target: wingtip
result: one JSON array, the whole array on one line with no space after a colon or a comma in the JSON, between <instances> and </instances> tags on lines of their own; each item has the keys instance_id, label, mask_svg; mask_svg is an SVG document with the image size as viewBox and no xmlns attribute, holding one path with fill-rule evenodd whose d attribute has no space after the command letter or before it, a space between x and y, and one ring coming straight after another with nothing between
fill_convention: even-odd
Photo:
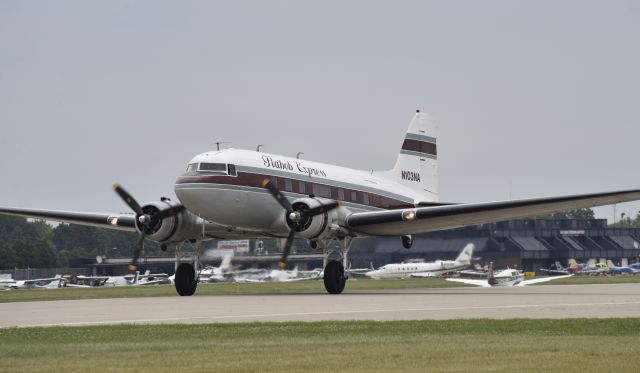
<instances>
[{"instance_id":1,"label":"wingtip","mask_svg":"<svg viewBox=\"0 0 640 373\"><path fill-rule=\"evenodd\" d=\"M113 183L112 188L114 190L118 189L120 187L119 183Z\"/></svg>"}]
</instances>

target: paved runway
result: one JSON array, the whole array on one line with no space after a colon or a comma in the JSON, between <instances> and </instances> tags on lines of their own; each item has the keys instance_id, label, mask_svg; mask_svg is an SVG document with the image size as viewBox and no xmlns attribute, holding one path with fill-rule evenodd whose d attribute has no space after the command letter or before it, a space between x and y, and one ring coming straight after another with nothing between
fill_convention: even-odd
<instances>
[{"instance_id":1,"label":"paved runway","mask_svg":"<svg viewBox=\"0 0 640 373\"><path fill-rule=\"evenodd\" d=\"M108 299L11 303L0 304L0 327L66 325L91 325L125 323L200 323L223 322L345 320L407 320L411 319L512 318L640 317L640 284L611 284L607 285L553 285L526 287L488 288L411 289L358 292L346 292L340 295L314 294L209 296Z\"/></svg>"}]
</instances>

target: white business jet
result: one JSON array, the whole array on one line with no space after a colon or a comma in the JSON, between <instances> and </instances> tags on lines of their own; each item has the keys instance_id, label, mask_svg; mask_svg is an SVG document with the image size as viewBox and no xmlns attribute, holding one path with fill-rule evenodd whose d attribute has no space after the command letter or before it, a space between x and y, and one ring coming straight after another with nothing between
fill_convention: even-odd
<instances>
[{"instance_id":1,"label":"white business jet","mask_svg":"<svg viewBox=\"0 0 640 373\"><path fill-rule=\"evenodd\" d=\"M445 273L458 271L466 268L470 266L474 245L469 242L463 249L455 260L437 260L432 262L404 263L395 263L387 264L377 269L365 273L366 276L374 279L415 277L420 278L436 277Z\"/></svg>"},{"instance_id":2,"label":"white business jet","mask_svg":"<svg viewBox=\"0 0 640 373\"><path fill-rule=\"evenodd\" d=\"M474 203L443 203L438 201L438 183L436 125L428 114L417 110L401 143L398 157L393 169L385 171L363 171L256 151L229 149L210 151L197 155L188 162L185 173L176 178L175 191L179 201L163 198L140 205L121 185L114 184L113 189L128 205L135 214L115 214L0 207L1 213L139 232L140 237L129 269L135 271L145 238L160 243L162 248L175 250L177 263L175 286L179 295L193 295L196 289L200 253L205 240L215 239L278 237L287 238L280 263L283 268L294 238L311 240L324 254L323 277L326 290L333 294L341 293L346 284L348 256L353 238L365 236L398 236L406 248L411 248L414 234L545 214L570 209L612 204L640 199L640 189L570 196ZM190 260L182 260L182 252L190 247L194 252ZM335 240L342 241L342 245L331 244Z\"/></svg>"}]
</instances>

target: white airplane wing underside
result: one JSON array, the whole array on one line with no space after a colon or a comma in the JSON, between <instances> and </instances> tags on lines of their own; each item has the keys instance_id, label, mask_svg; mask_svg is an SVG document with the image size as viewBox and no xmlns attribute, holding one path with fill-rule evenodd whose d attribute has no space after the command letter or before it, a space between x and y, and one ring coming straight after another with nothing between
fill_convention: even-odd
<instances>
[{"instance_id":1,"label":"white airplane wing underside","mask_svg":"<svg viewBox=\"0 0 640 373\"><path fill-rule=\"evenodd\" d=\"M572 274L570 275L555 276L547 277L537 278L529 280L525 280L517 284L516 286L525 286L540 283L546 282L559 279L566 278L573 276Z\"/></svg>"},{"instance_id":2,"label":"white airplane wing underside","mask_svg":"<svg viewBox=\"0 0 640 373\"><path fill-rule=\"evenodd\" d=\"M355 213L349 216L346 221L347 226L355 233L370 235L407 235L488 223L505 220L516 219L574 209L613 204L640 199L640 189L614 192L543 198L477 203L459 204L430 207Z\"/></svg>"},{"instance_id":3,"label":"white airplane wing underside","mask_svg":"<svg viewBox=\"0 0 640 373\"><path fill-rule=\"evenodd\" d=\"M53 210L31 209L21 208L0 207L0 213L18 216L55 221L107 228L129 231L135 231L135 216L132 214L115 214Z\"/></svg>"},{"instance_id":4,"label":"white airplane wing underside","mask_svg":"<svg viewBox=\"0 0 640 373\"><path fill-rule=\"evenodd\" d=\"M445 280L453 282L457 282L471 285L483 287L491 287L488 282L487 280L476 280L472 279L452 278L448 278Z\"/></svg>"}]
</instances>

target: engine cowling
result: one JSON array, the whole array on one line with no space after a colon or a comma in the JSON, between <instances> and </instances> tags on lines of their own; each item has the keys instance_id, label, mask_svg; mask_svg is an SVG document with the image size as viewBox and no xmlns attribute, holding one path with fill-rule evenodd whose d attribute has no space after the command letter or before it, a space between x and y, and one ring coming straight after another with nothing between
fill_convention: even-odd
<instances>
[{"instance_id":1,"label":"engine cowling","mask_svg":"<svg viewBox=\"0 0 640 373\"><path fill-rule=\"evenodd\" d=\"M144 225L136 219L136 228L138 232L143 232L147 239L161 243L172 242L179 242L191 238L198 237L201 227L198 223L198 217L186 210L175 215L154 221L153 219L150 225ZM159 201L152 201L147 203L142 206L142 211L150 216L154 215L158 212L178 205L178 203L165 198Z\"/></svg>"},{"instance_id":2,"label":"engine cowling","mask_svg":"<svg viewBox=\"0 0 640 373\"><path fill-rule=\"evenodd\" d=\"M312 239L323 238L336 233L334 228L338 226L340 221L345 221L344 217L347 211L342 207L340 207L318 215L310 217L296 224L291 220L289 216L285 214L285 219L289 229L294 229L296 232L296 236L308 239ZM325 204L332 202L332 200L321 198L303 198L295 200L292 204L293 211L303 211Z\"/></svg>"}]
</instances>

